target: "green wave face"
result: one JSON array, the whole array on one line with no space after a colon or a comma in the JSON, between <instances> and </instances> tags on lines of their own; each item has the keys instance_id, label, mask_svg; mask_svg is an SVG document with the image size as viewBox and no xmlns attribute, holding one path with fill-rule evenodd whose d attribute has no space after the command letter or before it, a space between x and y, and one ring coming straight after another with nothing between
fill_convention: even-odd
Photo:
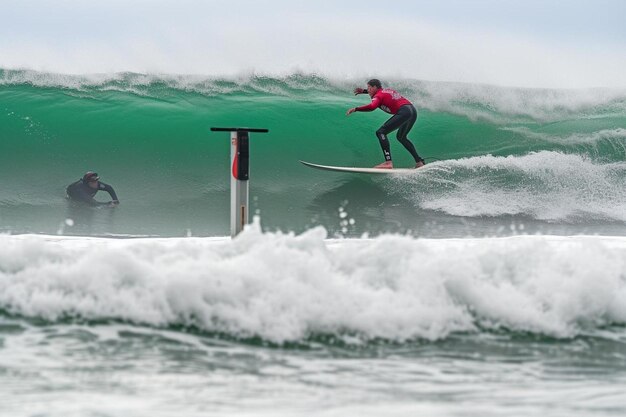
<instances>
[{"instance_id":1,"label":"green wave face","mask_svg":"<svg viewBox=\"0 0 626 417\"><path fill-rule=\"evenodd\" d=\"M626 220L626 92L610 90L573 91L512 89L460 84L430 83L411 80L389 80L388 84L413 101L420 113L410 136L419 151L434 166L409 178L379 179L313 171L298 164L299 159L330 165L373 166L383 159L374 132L389 116L380 111L345 116L346 109L368 102L367 96L355 96L350 92L358 82L339 81L299 74L281 78L248 77L239 79L121 74L110 76L63 76L22 71L0 71L0 231L55 233L68 217L76 221L73 228L63 226L63 233L94 234L177 235L188 233L203 235L228 235L230 148L228 133L210 133L211 126L240 126L269 128L270 134L251 134L251 210L260 214L266 228L298 231L319 223L338 233L343 230L340 209L356 221L342 232L352 234L413 230L434 219L495 219L510 216L554 224L623 224ZM89 170L97 170L103 181L114 186L123 204L116 210L78 210L67 207L63 188ZM395 166L412 166L411 157L391 135Z\"/></svg>"}]
</instances>

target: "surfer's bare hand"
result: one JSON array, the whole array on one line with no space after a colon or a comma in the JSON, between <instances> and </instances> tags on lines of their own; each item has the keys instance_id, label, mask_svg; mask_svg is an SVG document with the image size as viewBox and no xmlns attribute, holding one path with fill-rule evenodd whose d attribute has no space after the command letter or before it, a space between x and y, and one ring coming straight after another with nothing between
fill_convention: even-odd
<instances>
[{"instance_id":1,"label":"surfer's bare hand","mask_svg":"<svg viewBox=\"0 0 626 417\"><path fill-rule=\"evenodd\" d=\"M346 112L346 116L350 116L349 115L356 111L356 108L351 108Z\"/></svg>"},{"instance_id":2,"label":"surfer's bare hand","mask_svg":"<svg viewBox=\"0 0 626 417\"><path fill-rule=\"evenodd\" d=\"M357 87L356 89L355 87L354 93L355 95L362 94L365 92L365 89Z\"/></svg>"}]
</instances>

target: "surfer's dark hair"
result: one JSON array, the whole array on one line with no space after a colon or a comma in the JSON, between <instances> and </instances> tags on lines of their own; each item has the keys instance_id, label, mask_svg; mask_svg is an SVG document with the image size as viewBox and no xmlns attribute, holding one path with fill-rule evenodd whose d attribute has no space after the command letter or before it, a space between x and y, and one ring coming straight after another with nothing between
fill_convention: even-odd
<instances>
[{"instance_id":1,"label":"surfer's dark hair","mask_svg":"<svg viewBox=\"0 0 626 417\"><path fill-rule=\"evenodd\" d=\"M369 86L376 87L380 89L382 88L382 86L380 80L376 79L372 79L367 82L367 83Z\"/></svg>"}]
</instances>

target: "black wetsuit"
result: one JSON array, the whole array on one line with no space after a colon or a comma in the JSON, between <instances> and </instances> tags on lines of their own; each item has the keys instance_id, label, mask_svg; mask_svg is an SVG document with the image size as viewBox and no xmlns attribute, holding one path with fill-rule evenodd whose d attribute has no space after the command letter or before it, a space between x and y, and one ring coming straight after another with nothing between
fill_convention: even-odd
<instances>
[{"instance_id":1,"label":"black wetsuit","mask_svg":"<svg viewBox=\"0 0 626 417\"><path fill-rule=\"evenodd\" d=\"M109 193L113 201L119 201L114 190L110 185L100 182L98 182L98 188L93 188L81 179L69 185L66 189L67 196L70 200L85 203L93 206L106 205L110 204L110 202L99 202L94 199L94 197L98 191L105 191Z\"/></svg>"},{"instance_id":2,"label":"black wetsuit","mask_svg":"<svg viewBox=\"0 0 626 417\"><path fill-rule=\"evenodd\" d=\"M386 161L391 160L390 149L387 134L397 129L397 139L411 154L416 162L425 162L418 154L412 142L408 139L407 135L413 126L417 118L417 112L415 108L412 104L407 104L401 106L397 112L389 119L375 132L380 142Z\"/></svg>"}]
</instances>

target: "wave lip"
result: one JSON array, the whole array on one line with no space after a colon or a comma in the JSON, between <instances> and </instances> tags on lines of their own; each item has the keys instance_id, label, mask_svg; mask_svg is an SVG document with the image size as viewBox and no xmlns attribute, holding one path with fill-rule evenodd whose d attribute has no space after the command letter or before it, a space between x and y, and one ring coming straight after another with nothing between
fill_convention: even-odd
<instances>
[{"instance_id":1,"label":"wave lip","mask_svg":"<svg viewBox=\"0 0 626 417\"><path fill-rule=\"evenodd\" d=\"M412 78L388 78L383 81L401 92L419 107L430 111L457 114L474 121L483 120L499 124L511 121L533 121L543 123L582 117L590 119L601 116L619 115L623 117L626 112L626 88L542 89L494 86L486 84L424 81ZM318 74L295 71L287 74L277 75L253 72L236 73L228 76L205 74L111 72L107 73L65 74L24 69L0 69L0 86L29 85L42 88L54 88L84 91L121 91L149 97L176 95L182 92L200 94L211 97L219 95L263 94L278 97L302 98L304 94L320 94L347 99L355 85L362 85L366 80L344 77L329 77Z\"/></svg>"},{"instance_id":2,"label":"wave lip","mask_svg":"<svg viewBox=\"0 0 626 417\"><path fill-rule=\"evenodd\" d=\"M216 239L65 239L30 236L0 236L0 309L16 315L56 320L72 317L81 320L111 319L158 326L194 326L206 332L222 332L238 338L256 336L277 343L301 341L319 334L364 341L380 338L399 342L416 339L438 340L454 333L502 329L568 338L606 326L626 324L626 242L623 238L522 236L510 238L429 240L390 235L372 239L327 241L325 229L317 228L300 235L262 232L257 223L233 241Z\"/></svg>"}]
</instances>

